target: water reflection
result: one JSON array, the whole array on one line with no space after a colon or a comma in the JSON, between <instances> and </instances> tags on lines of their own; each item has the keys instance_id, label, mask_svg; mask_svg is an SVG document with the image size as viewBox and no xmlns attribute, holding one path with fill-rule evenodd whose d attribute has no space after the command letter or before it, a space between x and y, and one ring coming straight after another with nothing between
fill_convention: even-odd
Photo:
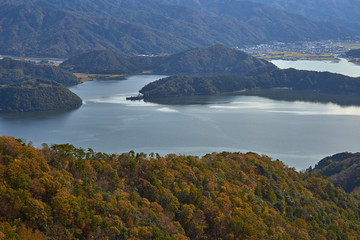
<instances>
[{"instance_id":1,"label":"water reflection","mask_svg":"<svg viewBox=\"0 0 360 240\"><path fill-rule=\"evenodd\" d=\"M70 113L75 112L79 109L73 109L71 110L62 110L50 111L30 112L9 113L0 113L0 119L3 119L7 121L42 121L50 119L61 118L68 116L69 116Z\"/></svg>"}]
</instances>

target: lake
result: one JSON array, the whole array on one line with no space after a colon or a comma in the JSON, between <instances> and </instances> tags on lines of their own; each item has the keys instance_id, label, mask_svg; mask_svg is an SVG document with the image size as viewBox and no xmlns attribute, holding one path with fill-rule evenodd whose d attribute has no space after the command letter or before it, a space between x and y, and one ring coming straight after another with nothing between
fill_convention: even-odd
<instances>
[{"instance_id":1,"label":"lake","mask_svg":"<svg viewBox=\"0 0 360 240\"><path fill-rule=\"evenodd\" d=\"M325 61L303 60L294 61L280 60L276 60L270 61L274 64L280 68L284 69L285 68L292 68L304 70L319 71L326 71L334 73L338 73L354 77L359 77L360 75L360 66L356 64L347 61L346 59L340 58L339 61Z\"/></svg>"},{"instance_id":2,"label":"lake","mask_svg":"<svg viewBox=\"0 0 360 240\"><path fill-rule=\"evenodd\" d=\"M49 144L60 143L70 143L78 147L89 148L107 153L135 151L148 153L152 152L164 155L168 153L203 155L207 153L225 151L246 152L251 151L268 155L300 170L315 164L324 157L343 151L359 152L360 134L360 108L353 106L344 107L334 104L278 101L254 96L219 96L184 99L170 104L160 104L141 101L126 101L125 96L136 95L138 90L147 83L164 76L144 75L142 76L131 76L126 80L118 80L86 82L70 89L83 99L84 105L78 109L70 112L0 114L0 127L1 135L9 135L31 141L38 147L44 142ZM332 69L344 62L336 63L329 62L323 63ZM281 68L290 61L274 62ZM296 62L303 64L303 60L289 63L296 68ZM309 68L317 62L307 60ZM360 66L355 66L358 72L360 77ZM345 60L345 66L353 65Z\"/></svg>"}]
</instances>

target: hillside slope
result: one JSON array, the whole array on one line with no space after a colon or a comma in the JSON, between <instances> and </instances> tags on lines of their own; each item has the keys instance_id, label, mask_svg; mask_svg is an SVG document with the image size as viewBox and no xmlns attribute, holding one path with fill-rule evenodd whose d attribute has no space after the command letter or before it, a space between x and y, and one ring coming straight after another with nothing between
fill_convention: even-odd
<instances>
[{"instance_id":1,"label":"hillside slope","mask_svg":"<svg viewBox=\"0 0 360 240\"><path fill-rule=\"evenodd\" d=\"M330 1L324 0L305 0L301 1L291 0L254 0L254 1L263 3L281 9L298 14L302 15L311 19L318 21L324 21L328 22L341 23L345 25L351 26L355 28L360 29L359 20L360 22L359 10L360 12L360 3L356 0L334 0Z\"/></svg>"},{"instance_id":2,"label":"hillside slope","mask_svg":"<svg viewBox=\"0 0 360 240\"><path fill-rule=\"evenodd\" d=\"M235 47L272 41L288 41L313 40L339 38L356 38L356 33L343 27L339 27L333 24L313 22L303 17L263 5L249 2L230 1L220 2L215 7L218 11L209 10L204 11L184 6L171 5L148 0L111 1L79 0L48 1L40 0L12 0L0 2L0 53L5 54L35 56L48 56L65 57L95 49L107 49L136 54L152 54L173 53L201 46L206 46L220 43Z\"/></svg>"},{"instance_id":3,"label":"hillside slope","mask_svg":"<svg viewBox=\"0 0 360 240\"><path fill-rule=\"evenodd\" d=\"M13 60L9 58L5 58L0 60L0 85L5 85L14 83L18 83L26 80L38 78L41 79L48 79L62 84L68 86L75 85L79 83L79 79L73 74L58 67L46 65L40 65L22 61Z\"/></svg>"},{"instance_id":4,"label":"hillside slope","mask_svg":"<svg viewBox=\"0 0 360 240\"><path fill-rule=\"evenodd\" d=\"M93 239L220 239L348 239L360 237L359 201L317 174L299 173L278 161L273 161L268 157L250 153L245 154L228 152L208 154L201 158L171 154L165 157L133 153L113 154L96 153L91 149L85 151L68 144L56 145L50 147L43 143L43 149L37 149L11 137L0 137L0 236L24 239Z\"/></svg>"},{"instance_id":5,"label":"hillside slope","mask_svg":"<svg viewBox=\"0 0 360 240\"><path fill-rule=\"evenodd\" d=\"M154 67L154 72L164 74L179 74L202 75L217 75L221 74L247 75L254 75L264 73L278 68L270 62L253 57L241 51L230 48L223 45L216 45L209 47L192 49L187 51L172 55L157 63Z\"/></svg>"},{"instance_id":6,"label":"hillside slope","mask_svg":"<svg viewBox=\"0 0 360 240\"><path fill-rule=\"evenodd\" d=\"M289 69L282 70L278 69L254 76L238 76L234 75L220 76L205 76L201 77L178 75L164 78L148 84L142 88L139 92L143 94L145 98L162 97L188 96L199 95L211 95L223 93L231 93L256 89L287 88L291 90L311 91L331 94L360 95L360 79L332 73L326 72L305 71L301 70Z\"/></svg>"},{"instance_id":7,"label":"hillside slope","mask_svg":"<svg viewBox=\"0 0 360 240\"><path fill-rule=\"evenodd\" d=\"M104 73L133 74L146 71L158 74L169 74L212 75L227 74L242 75L252 75L264 73L278 68L271 63L251 56L243 52L223 45L218 44L214 46L201 48L197 48L171 55L158 57L126 55L122 53L104 50L100 51L93 51L72 57L60 65L61 67L75 72L98 73Z\"/></svg>"},{"instance_id":8,"label":"hillside slope","mask_svg":"<svg viewBox=\"0 0 360 240\"><path fill-rule=\"evenodd\" d=\"M33 80L24 81L20 83L3 86L0 87L0 112L23 112L38 111L61 110L68 110L77 108L82 105L82 100L75 94L62 85L53 81L46 80L32 79Z\"/></svg>"},{"instance_id":9,"label":"hillside slope","mask_svg":"<svg viewBox=\"0 0 360 240\"><path fill-rule=\"evenodd\" d=\"M182 6L186 6L223 17L243 22L254 28L259 30L267 40L280 41L291 41L329 39L339 39L354 38L355 35L359 35L359 32L351 29L345 21L343 26L337 21L330 18L335 15L327 13L328 17L320 18L322 17L315 18L315 12L327 14L325 12L330 8L335 9L334 0L328 5L325 0L307 1L299 1L277 0L268 1L262 0L249 1L245 0L158 0L165 3L176 4ZM356 12L360 5L354 2L354 10L349 3L345 3L346 7L341 6L344 1L338 1L337 6L343 10ZM307 11L302 11L304 5L309 5ZM293 7L286 7L293 4ZM311 14L304 14L309 12Z\"/></svg>"},{"instance_id":10,"label":"hillside slope","mask_svg":"<svg viewBox=\"0 0 360 240\"><path fill-rule=\"evenodd\" d=\"M323 159L316 165L312 171L320 173L328 178L332 182L336 185L342 187L348 192L360 193L360 153L344 153L346 152L327 157Z\"/></svg>"},{"instance_id":11,"label":"hillside slope","mask_svg":"<svg viewBox=\"0 0 360 240\"><path fill-rule=\"evenodd\" d=\"M42 56L65 57L93 49L117 49L125 52L138 53L140 54L151 53L175 52L190 47L193 43L185 39L181 39L163 31L156 30L146 26L129 22L124 20L109 17L87 16L76 13L60 10L29 5L2 5L0 8L0 52L4 54L32 56Z\"/></svg>"}]
</instances>

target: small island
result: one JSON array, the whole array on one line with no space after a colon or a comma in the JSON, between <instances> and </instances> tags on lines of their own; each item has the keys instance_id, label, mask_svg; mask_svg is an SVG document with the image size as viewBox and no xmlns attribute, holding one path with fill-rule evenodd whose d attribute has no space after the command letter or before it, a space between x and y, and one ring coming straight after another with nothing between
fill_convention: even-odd
<instances>
[{"instance_id":1,"label":"small island","mask_svg":"<svg viewBox=\"0 0 360 240\"><path fill-rule=\"evenodd\" d=\"M73 93L64 86L54 81L37 79L34 79L26 81L20 83L12 84L0 87L0 112L23 112L38 111L61 110L69 110L77 108L82 105L82 100L77 95Z\"/></svg>"},{"instance_id":2,"label":"small island","mask_svg":"<svg viewBox=\"0 0 360 240\"><path fill-rule=\"evenodd\" d=\"M67 110L74 109L82 105L82 100L75 94L70 91L66 86L71 86L80 83L79 79L75 75L70 72L55 66L43 65L35 64L23 61L19 61L8 58L0 59L0 112L25 112L38 111L61 110Z\"/></svg>"}]
</instances>

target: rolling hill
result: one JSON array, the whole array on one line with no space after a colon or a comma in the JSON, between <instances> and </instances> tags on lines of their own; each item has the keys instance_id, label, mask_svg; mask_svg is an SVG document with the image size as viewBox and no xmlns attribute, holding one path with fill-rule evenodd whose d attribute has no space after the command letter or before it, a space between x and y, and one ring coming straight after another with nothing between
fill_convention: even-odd
<instances>
[{"instance_id":1,"label":"rolling hill","mask_svg":"<svg viewBox=\"0 0 360 240\"><path fill-rule=\"evenodd\" d=\"M8 58L3 58L5 59L0 60L0 85L5 85L15 83L23 82L23 81L37 78L40 79L48 79L62 84L68 86L75 85L79 83L79 79L73 74L56 66L42 65L35 64L23 61L19 61Z\"/></svg>"},{"instance_id":2,"label":"rolling hill","mask_svg":"<svg viewBox=\"0 0 360 240\"><path fill-rule=\"evenodd\" d=\"M235 93L235 92L259 89L286 88L290 90L311 91L330 94L334 94L353 95L360 96L360 83L359 78L355 78L333 73L325 72L307 71L291 69L284 70L279 69L253 76L238 76L234 75L220 76L208 76L198 77L194 76L178 75L165 78L159 80L148 84L142 88L139 92L143 94L145 99L161 97L171 97L201 95L211 95L223 93Z\"/></svg>"},{"instance_id":3,"label":"rolling hill","mask_svg":"<svg viewBox=\"0 0 360 240\"><path fill-rule=\"evenodd\" d=\"M99 51L94 51L82 54L72 57L60 65L61 67L75 72L96 73L107 73L130 74L145 72L151 72L157 74L166 74L170 75L177 74L202 75L220 75L231 74L244 76L245 75L254 75L264 73L278 68L274 65L267 61L255 58L241 51L220 44L209 47L197 48L171 55L158 57L128 55L116 52L103 50Z\"/></svg>"},{"instance_id":4,"label":"rolling hill","mask_svg":"<svg viewBox=\"0 0 360 240\"><path fill-rule=\"evenodd\" d=\"M82 105L82 100L77 95L73 93L64 86L63 85L53 81L36 79L33 79L14 84L5 85L0 87L0 112L25 112L57 110L69 110L77 108Z\"/></svg>"}]
</instances>

